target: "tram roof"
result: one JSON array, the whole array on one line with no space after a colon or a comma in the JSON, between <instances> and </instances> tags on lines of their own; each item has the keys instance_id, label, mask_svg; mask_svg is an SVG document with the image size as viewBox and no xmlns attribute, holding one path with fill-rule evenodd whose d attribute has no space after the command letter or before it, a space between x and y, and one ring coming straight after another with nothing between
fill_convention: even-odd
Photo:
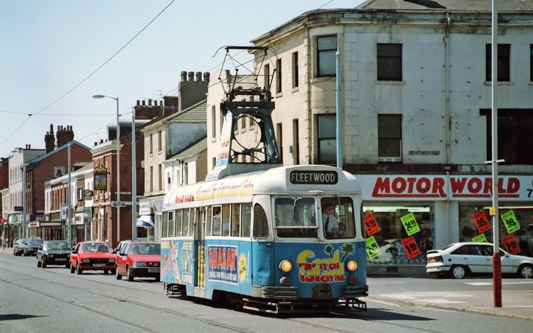
<instances>
[{"instance_id":1,"label":"tram roof","mask_svg":"<svg viewBox=\"0 0 533 333\"><path fill-rule=\"evenodd\" d=\"M225 198L237 202L250 201L253 195L264 194L289 194L318 193L322 190L324 194L352 194L361 192L360 184L352 174L334 167L321 165L310 165L302 166L293 166L276 167L268 170L231 176L221 179L196 183L178 188L167 193L162 204L165 210L181 203L220 199Z\"/></svg>"}]
</instances>

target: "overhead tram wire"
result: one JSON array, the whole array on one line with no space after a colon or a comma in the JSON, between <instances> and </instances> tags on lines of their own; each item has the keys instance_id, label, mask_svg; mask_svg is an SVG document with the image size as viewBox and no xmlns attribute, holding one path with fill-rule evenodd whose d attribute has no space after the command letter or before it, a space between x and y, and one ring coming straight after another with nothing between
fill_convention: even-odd
<instances>
[{"instance_id":1,"label":"overhead tram wire","mask_svg":"<svg viewBox=\"0 0 533 333\"><path fill-rule=\"evenodd\" d=\"M107 60L95 70L86 77L72 88L55 100L43 108L33 114L29 113L28 118L24 120L20 126L19 126L2 141L1 140L0 144L5 142L15 134L31 117L31 116L36 115L47 109L62 99L73 91L90 78L103 67L108 63L124 49L145 30L164 12L170 7L175 0L171 0L171 2L164 8L147 24L133 37L123 46Z\"/></svg>"}]
</instances>

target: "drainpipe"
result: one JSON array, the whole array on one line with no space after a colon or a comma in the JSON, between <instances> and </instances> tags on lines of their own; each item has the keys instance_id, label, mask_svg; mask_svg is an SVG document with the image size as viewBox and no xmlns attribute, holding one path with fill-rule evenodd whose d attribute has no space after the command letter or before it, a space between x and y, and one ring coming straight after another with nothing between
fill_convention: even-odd
<instances>
[{"instance_id":1,"label":"drainpipe","mask_svg":"<svg viewBox=\"0 0 533 333\"><path fill-rule=\"evenodd\" d=\"M446 125L445 123L446 141L445 145L446 153L446 164L450 164L450 146L451 142L450 135L450 128L451 124L450 113L450 81L449 56L450 52L449 37L449 32L451 20L449 14L450 13L446 13L445 37L443 38L445 46L445 117Z\"/></svg>"},{"instance_id":2,"label":"drainpipe","mask_svg":"<svg viewBox=\"0 0 533 333\"><path fill-rule=\"evenodd\" d=\"M310 77L312 76L311 73L313 73L311 54L312 50L312 42L309 27L307 30L307 40L308 40L306 53L307 57L306 82L306 89L307 101L306 105L307 109L307 124L306 128L307 132L307 141L303 141L307 143L307 164L314 163L314 159L312 147L314 143L314 138L316 137L312 134L313 122L312 107Z\"/></svg>"}]
</instances>

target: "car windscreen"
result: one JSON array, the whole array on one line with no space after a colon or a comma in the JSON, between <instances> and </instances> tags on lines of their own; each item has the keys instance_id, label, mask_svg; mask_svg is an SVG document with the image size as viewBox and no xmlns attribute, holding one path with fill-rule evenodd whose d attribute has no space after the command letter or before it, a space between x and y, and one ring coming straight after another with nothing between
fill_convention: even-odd
<instances>
[{"instance_id":1,"label":"car windscreen","mask_svg":"<svg viewBox=\"0 0 533 333\"><path fill-rule=\"evenodd\" d=\"M49 241L43 243L43 250L49 251L52 250L69 250L68 242L64 241Z\"/></svg>"}]
</instances>

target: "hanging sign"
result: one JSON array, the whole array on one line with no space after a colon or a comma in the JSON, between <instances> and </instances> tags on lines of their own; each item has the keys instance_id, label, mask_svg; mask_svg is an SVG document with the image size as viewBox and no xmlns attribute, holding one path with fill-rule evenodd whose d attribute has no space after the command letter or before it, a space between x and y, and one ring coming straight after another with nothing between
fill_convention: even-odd
<instances>
[{"instance_id":1,"label":"hanging sign","mask_svg":"<svg viewBox=\"0 0 533 333\"><path fill-rule=\"evenodd\" d=\"M482 243L483 242L487 242L487 240L484 234L481 234L477 236L472 238L473 243L474 242L478 242Z\"/></svg>"},{"instance_id":2,"label":"hanging sign","mask_svg":"<svg viewBox=\"0 0 533 333\"><path fill-rule=\"evenodd\" d=\"M509 234L510 234L519 229L520 229L520 225L517 220L513 211L510 211L506 213L501 215L501 217L504 223Z\"/></svg>"},{"instance_id":3,"label":"hanging sign","mask_svg":"<svg viewBox=\"0 0 533 333\"><path fill-rule=\"evenodd\" d=\"M367 238L366 242L366 246L367 254L370 259L372 259L376 257L380 254L381 254L381 250L374 237L375 236L370 236L372 237Z\"/></svg>"},{"instance_id":4,"label":"hanging sign","mask_svg":"<svg viewBox=\"0 0 533 333\"><path fill-rule=\"evenodd\" d=\"M419 255L420 254L420 250L417 245L415 240L412 236L402 241L402 244L407 254L409 259L411 259Z\"/></svg>"},{"instance_id":5,"label":"hanging sign","mask_svg":"<svg viewBox=\"0 0 533 333\"><path fill-rule=\"evenodd\" d=\"M480 211L476 213L472 216L472 217L476 225L479 232L480 233L482 233L487 230L491 227L489 222L484 211Z\"/></svg>"},{"instance_id":6,"label":"hanging sign","mask_svg":"<svg viewBox=\"0 0 533 333\"><path fill-rule=\"evenodd\" d=\"M518 244L514 235L512 234L510 234L502 238L502 241L507 251L511 254L516 254L520 252L520 248Z\"/></svg>"},{"instance_id":7,"label":"hanging sign","mask_svg":"<svg viewBox=\"0 0 533 333\"><path fill-rule=\"evenodd\" d=\"M413 213L410 213L400 218L408 236L410 236L420 231L420 229L417 223Z\"/></svg>"},{"instance_id":8,"label":"hanging sign","mask_svg":"<svg viewBox=\"0 0 533 333\"><path fill-rule=\"evenodd\" d=\"M368 213L370 214L365 215L364 219L365 227L366 230L368 235L370 236L376 233L380 230L380 228L372 213Z\"/></svg>"}]
</instances>

